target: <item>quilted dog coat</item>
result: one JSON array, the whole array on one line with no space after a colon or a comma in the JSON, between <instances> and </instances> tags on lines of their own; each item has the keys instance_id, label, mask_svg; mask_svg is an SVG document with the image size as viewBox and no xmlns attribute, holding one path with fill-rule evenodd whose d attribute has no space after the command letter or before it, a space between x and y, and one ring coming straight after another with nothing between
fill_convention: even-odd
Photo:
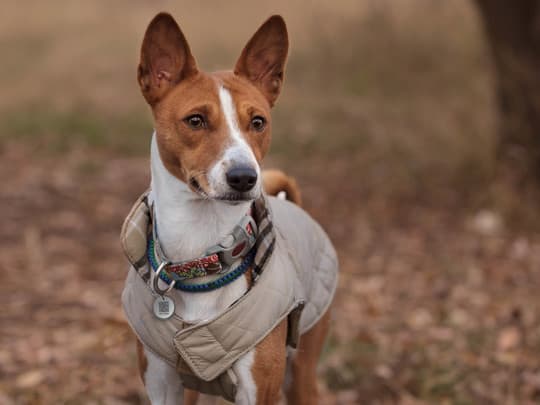
<instances>
[{"instance_id":1,"label":"quilted dog coat","mask_svg":"<svg viewBox=\"0 0 540 405\"><path fill-rule=\"evenodd\" d=\"M208 394L219 395L230 401L235 401L237 379L231 367L235 361L255 346L284 319L288 317L288 344L295 347L300 336L316 324L328 309L332 301L337 283L338 263L336 253L328 237L321 227L301 208L287 201L267 196L263 197L275 234L275 242L260 274L252 286L239 300L212 319L188 325L176 314L166 320L156 319L152 309L156 295L150 287L148 274L151 270L145 259L147 237L151 231L151 211L146 202L145 194L137 202L125 221L121 237L123 248L132 266L127 278L122 297L123 307L130 325L144 346L178 370L185 386Z\"/></svg>"}]
</instances>

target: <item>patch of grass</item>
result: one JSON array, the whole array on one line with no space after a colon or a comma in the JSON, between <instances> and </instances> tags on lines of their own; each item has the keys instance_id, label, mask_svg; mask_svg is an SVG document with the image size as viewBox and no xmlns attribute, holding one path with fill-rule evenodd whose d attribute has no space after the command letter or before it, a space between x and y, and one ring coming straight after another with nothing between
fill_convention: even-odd
<instances>
[{"instance_id":1,"label":"patch of grass","mask_svg":"<svg viewBox=\"0 0 540 405\"><path fill-rule=\"evenodd\" d=\"M101 112L91 108L77 108L66 111L58 111L39 106L26 109L20 109L3 115L0 119L0 142L23 142L32 144L44 152L52 153L65 152L74 147L85 147L108 150L122 154L142 154L147 152L149 138L152 128L151 121L147 114L139 111L124 115L120 115Z\"/></svg>"}]
</instances>

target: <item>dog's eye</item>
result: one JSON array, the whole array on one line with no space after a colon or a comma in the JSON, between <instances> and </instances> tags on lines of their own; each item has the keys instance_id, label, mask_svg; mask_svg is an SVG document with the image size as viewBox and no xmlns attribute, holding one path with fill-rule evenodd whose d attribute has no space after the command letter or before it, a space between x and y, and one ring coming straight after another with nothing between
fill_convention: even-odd
<instances>
[{"instance_id":1,"label":"dog's eye","mask_svg":"<svg viewBox=\"0 0 540 405\"><path fill-rule=\"evenodd\" d=\"M264 129L266 125L266 121L264 117L260 116L256 116L251 119L251 126L255 131L260 132Z\"/></svg>"},{"instance_id":2,"label":"dog's eye","mask_svg":"<svg viewBox=\"0 0 540 405\"><path fill-rule=\"evenodd\" d=\"M195 130L203 128L207 125L202 115L198 114L194 114L185 118L184 121L188 126Z\"/></svg>"}]
</instances>

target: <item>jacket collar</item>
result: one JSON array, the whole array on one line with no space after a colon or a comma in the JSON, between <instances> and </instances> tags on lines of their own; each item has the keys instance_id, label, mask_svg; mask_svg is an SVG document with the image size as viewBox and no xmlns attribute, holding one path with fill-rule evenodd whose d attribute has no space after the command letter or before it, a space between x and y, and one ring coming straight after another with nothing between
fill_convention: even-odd
<instances>
[{"instance_id":1,"label":"jacket collar","mask_svg":"<svg viewBox=\"0 0 540 405\"><path fill-rule=\"evenodd\" d=\"M251 266L254 283L263 270L274 249L275 239L274 229L266 196L264 194L253 202L250 213L241 220L226 239L232 238L233 242L225 240L219 244L209 248L205 256L190 261L168 264L173 267L171 274L180 273L178 279L187 279L215 274L221 271L231 271L232 259L252 256ZM149 281L152 270L146 264L151 261L148 248L152 248L158 265L167 260L156 243L159 239L154 224L152 208L148 202L148 190L137 201L124 222L121 237L122 246L128 259L145 281ZM153 240L154 246L150 246Z\"/></svg>"}]
</instances>

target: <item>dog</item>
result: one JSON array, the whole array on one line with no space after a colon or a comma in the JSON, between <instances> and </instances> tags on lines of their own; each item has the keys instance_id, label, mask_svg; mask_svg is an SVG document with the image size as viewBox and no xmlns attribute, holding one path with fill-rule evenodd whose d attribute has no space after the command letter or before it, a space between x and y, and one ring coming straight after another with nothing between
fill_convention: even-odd
<instances>
[{"instance_id":1,"label":"dog","mask_svg":"<svg viewBox=\"0 0 540 405\"><path fill-rule=\"evenodd\" d=\"M301 196L294 180L279 171L262 171L260 165L269 148L271 135L271 110L281 90L288 51L288 34L283 18L275 15L262 24L244 48L233 71L206 73L199 70L183 33L171 14L160 13L150 22L143 40L137 78L143 95L152 110L155 130L151 142L151 188L136 204L123 225L122 243L131 265L122 298L127 318L136 335L140 374L152 404L195 404L200 392L215 395L242 405L275 404L280 400L282 387L289 404L318 404L316 366L329 328L330 306L337 282L337 260L334 249L322 229L300 208Z\"/></svg>"}]
</instances>

